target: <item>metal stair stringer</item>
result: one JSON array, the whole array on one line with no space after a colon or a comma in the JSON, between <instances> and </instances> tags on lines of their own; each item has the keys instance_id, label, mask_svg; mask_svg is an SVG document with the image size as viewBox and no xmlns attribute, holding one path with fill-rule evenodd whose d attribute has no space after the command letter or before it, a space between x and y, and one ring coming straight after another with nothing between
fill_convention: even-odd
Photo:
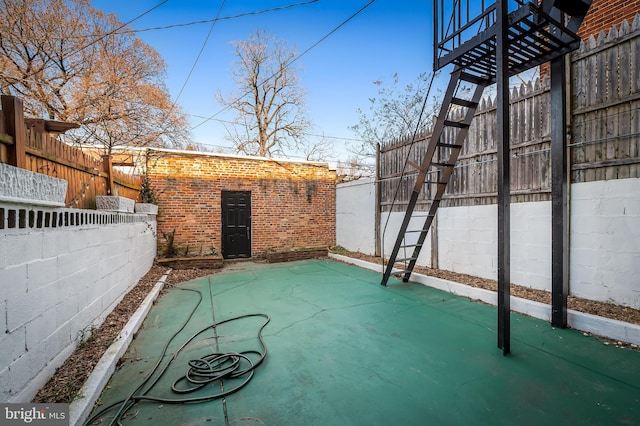
<instances>
[{"instance_id":1,"label":"metal stair stringer","mask_svg":"<svg viewBox=\"0 0 640 426\"><path fill-rule=\"evenodd\" d=\"M417 169L418 173L405 215L388 262L385 268L381 284L385 287L391 275L396 275L393 271L395 263L400 261L409 262L406 268L399 272L404 282L408 281L416 262L447 186L472 121L484 90L490 79L466 73L462 70L455 70L451 75L450 81L444 96L442 105L433 129L427 149L420 166L408 160L407 163ZM422 228L417 230L408 230L420 193L425 183L437 185L430 203L429 210ZM471 101L455 96L462 80L475 85ZM441 137L446 127L457 129L453 143L440 142ZM462 121L454 121L449 118L452 104L464 109ZM406 240L406 235L412 233L420 233L415 244L403 244ZM412 248L412 255L405 259L398 259L399 250ZM450 155L440 155L440 161L434 161L434 155L439 147ZM439 175L435 181L426 181L429 173Z\"/></svg>"}]
</instances>

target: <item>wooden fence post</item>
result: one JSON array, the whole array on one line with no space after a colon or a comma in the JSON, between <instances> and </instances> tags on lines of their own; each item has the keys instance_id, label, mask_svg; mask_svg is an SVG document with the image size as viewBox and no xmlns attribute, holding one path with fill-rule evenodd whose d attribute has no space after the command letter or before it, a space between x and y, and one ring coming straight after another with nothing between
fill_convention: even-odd
<instances>
[{"instance_id":1,"label":"wooden fence post","mask_svg":"<svg viewBox=\"0 0 640 426\"><path fill-rule=\"evenodd\" d=\"M107 178L107 195L114 195L114 187L113 170L112 159L110 155L102 155L103 168L103 172L108 175Z\"/></svg>"},{"instance_id":2,"label":"wooden fence post","mask_svg":"<svg viewBox=\"0 0 640 426\"><path fill-rule=\"evenodd\" d=\"M7 145L7 159L9 164L19 168L26 168L26 132L24 118L23 103L21 99L16 97L2 95L1 102L5 124L5 132L13 137L13 144Z\"/></svg>"}]
</instances>

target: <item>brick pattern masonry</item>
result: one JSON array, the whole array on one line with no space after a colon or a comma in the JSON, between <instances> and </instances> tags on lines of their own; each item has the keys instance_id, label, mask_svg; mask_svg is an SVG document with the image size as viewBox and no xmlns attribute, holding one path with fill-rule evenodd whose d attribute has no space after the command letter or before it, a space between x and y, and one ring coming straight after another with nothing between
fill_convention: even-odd
<instances>
[{"instance_id":1,"label":"brick pattern masonry","mask_svg":"<svg viewBox=\"0 0 640 426\"><path fill-rule=\"evenodd\" d=\"M221 191L251 191L252 257L264 257L267 250L276 250L309 247L326 247L335 245L336 173L325 164L319 163L281 161L260 158L227 156L212 154L159 151L153 151L153 159L149 161L149 179L152 190L156 193L159 208L158 227L159 255L164 254L165 234L175 229L174 244L179 254L183 254L188 244L190 255L209 254L213 247L220 254L222 225Z\"/></svg>"},{"instance_id":2,"label":"brick pattern masonry","mask_svg":"<svg viewBox=\"0 0 640 426\"><path fill-rule=\"evenodd\" d=\"M625 20L631 25L636 14L640 12L640 0L594 0L591 5L589 11L581 25L580 29L578 33L583 40L585 40L592 35L596 38L601 30L607 33L612 26L618 26Z\"/></svg>"},{"instance_id":3,"label":"brick pattern masonry","mask_svg":"<svg viewBox=\"0 0 640 426\"><path fill-rule=\"evenodd\" d=\"M622 22L626 20L630 26L634 20L636 14L640 13L640 0L594 0L590 6L589 10L579 29L578 34L582 39L584 43L592 36L597 39L600 32L608 33L612 26L619 27ZM540 77L548 76L550 72L549 63L544 63L540 69Z\"/></svg>"}]
</instances>

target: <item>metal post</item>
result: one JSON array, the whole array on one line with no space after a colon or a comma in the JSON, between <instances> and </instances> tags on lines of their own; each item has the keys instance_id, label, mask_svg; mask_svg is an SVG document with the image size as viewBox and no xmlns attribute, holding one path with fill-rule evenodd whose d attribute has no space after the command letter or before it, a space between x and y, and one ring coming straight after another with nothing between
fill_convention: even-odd
<instances>
[{"instance_id":1,"label":"metal post","mask_svg":"<svg viewBox=\"0 0 640 426\"><path fill-rule=\"evenodd\" d=\"M498 272L498 347L503 350L503 354L507 355L510 351L510 131L509 98L508 40L507 32L508 28L508 0L496 0L497 18L496 67L497 97L497 120L498 198L498 248L497 252Z\"/></svg>"},{"instance_id":2,"label":"metal post","mask_svg":"<svg viewBox=\"0 0 640 426\"><path fill-rule=\"evenodd\" d=\"M383 257L385 255L381 251L380 222L381 224L381 181L380 179L381 175L380 168L381 152L381 148L380 143L376 143L376 170L374 183L375 195L375 220L374 229L375 237L374 241L375 247L375 256L379 256Z\"/></svg>"},{"instance_id":3,"label":"metal post","mask_svg":"<svg viewBox=\"0 0 640 426\"><path fill-rule=\"evenodd\" d=\"M434 23L433 28L433 38L434 42L433 55L433 67L434 73L438 62L439 48L439 42L442 38L440 36L439 31L439 27L441 20L439 16L440 10L439 12L438 2L441 0L433 0L433 12L434 16L433 23Z\"/></svg>"},{"instance_id":4,"label":"metal post","mask_svg":"<svg viewBox=\"0 0 640 426\"><path fill-rule=\"evenodd\" d=\"M552 190L552 315L551 322L554 327L567 328L567 305L569 273L568 269L568 244L567 175L566 120L566 71L565 58L561 57L551 61L551 126Z\"/></svg>"}]
</instances>

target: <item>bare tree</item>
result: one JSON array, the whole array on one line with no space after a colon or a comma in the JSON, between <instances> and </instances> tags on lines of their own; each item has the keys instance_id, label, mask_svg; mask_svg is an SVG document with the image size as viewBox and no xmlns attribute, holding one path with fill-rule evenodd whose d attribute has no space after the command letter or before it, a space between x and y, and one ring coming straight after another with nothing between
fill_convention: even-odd
<instances>
[{"instance_id":1,"label":"bare tree","mask_svg":"<svg viewBox=\"0 0 640 426\"><path fill-rule=\"evenodd\" d=\"M106 15L92 7L88 0L0 0L0 11L3 17L0 22L0 93L23 97L27 115L54 120L76 122L82 127L68 134L74 142L102 145L108 153L116 145L182 146L188 134L186 117L171 101L164 84L166 66L158 53L149 46L125 31L127 27L112 15Z\"/></svg>"},{"instance_id":2,"label":"bare tree","mask_svg":"<svg viewBox=\"0 0 640 426\"><path fill-rule=\"evenodd\" d=\"M361 109L356 110L360 116L359 123L349 128L364 142L348 145L349 151L361 157L368 158L375 157L376 145L413 134L416 130L422 130L429 127L439 105L436 97L433 97L422 114L422 120L418 123L422 108L428 89L428 85L431 75L426 73L421 73L414 81L403 88L399 88L399 77L396 73L390 86L385 86L383 81L375 81L373 84L379 87L377 98L369 98L369 107L367 113Z\"/></svg>"},{"instance_id":3,"label":"bare tree","mask_svg":"<svg viewBox=\"0 0 640 426\"><path fill-rule=\"evenodd\" d=\"M353 155L345 161L337 161L337 179L339 183L357 180L364 177L371 177L375 176L375 164L367 163L359 156Z\"/></svg>"},{"instance_id":4,"label":"bare tree","mask_svg":"<svg viewBox=\"0 0 640 426\"><path fill-rule=\"evenodd\" d=\"M336 157L332 141L325 137L324 133L320 134L308 135L302 138L298 146L297 151L308 161L328 161ZM310 135L313 139L309 139Z\"/></svg>"},{"instance_id":5,"label":"bare tree","mask_svg":"<svg viewBox=\"0 0 640 426\"><path fill-rule=\"evenodd\" d=\"M219 93L218 98L221 103L237 111L237 124L227 127L229 138L234 144L238 152L262 156L285 155L299 148L305 131L311 127L305 115L304 102L304 92L296 75L297 69L291 65L296 56L295 50L287 48L284 40L276 38L265 31L257 30L248 40L234 42L236 52L238 59L231 74L238 87L237 93L224 96Z\"/></svg>"}]
</instances>

